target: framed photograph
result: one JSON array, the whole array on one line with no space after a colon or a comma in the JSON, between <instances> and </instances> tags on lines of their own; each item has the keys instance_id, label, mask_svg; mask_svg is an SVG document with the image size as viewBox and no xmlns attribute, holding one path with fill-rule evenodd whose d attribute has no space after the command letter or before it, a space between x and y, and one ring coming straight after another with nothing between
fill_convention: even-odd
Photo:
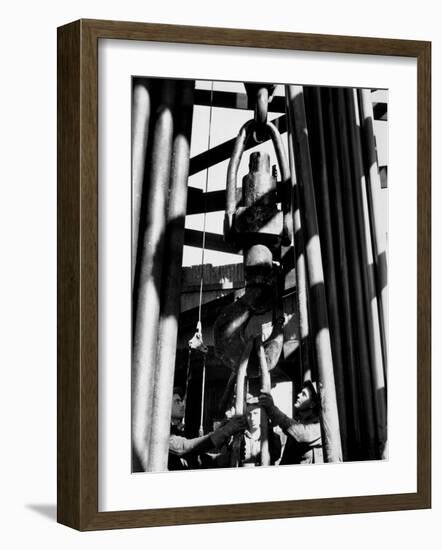
<instances>
[{"instance_id":1,"label":"framed photograph","mask_svg":"<svg viewBox=\"0 0 442 550\"><path fill-rule=\"evenodd\" d=\"M58 28L58 522L80 530L91 530L427 508L431 507L431 287L430 272L431 46L429 42L91 20L80 20Z\"/></svg>"}]
</instances>

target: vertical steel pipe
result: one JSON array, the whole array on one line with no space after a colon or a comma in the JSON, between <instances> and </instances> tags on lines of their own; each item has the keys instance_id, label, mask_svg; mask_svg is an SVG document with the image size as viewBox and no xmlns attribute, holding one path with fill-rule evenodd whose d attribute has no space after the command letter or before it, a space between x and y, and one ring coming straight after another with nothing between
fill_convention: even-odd
<instances>
[{"instance_id":1,"label":"vertical steel pipe","mask_svg":"<svg viewBox=\"0 0 442 550\"><path fill-rule=\"evenodd\" d=\"M304 209L302 221L304 222L305 231L307 267L311 308L310 309L318 374L318 383L321 406L321 425L323 433L323 443L324 457L327 462L342 461L342 453L334 374L323 273L321 246L320 241L309 144L304 102L303 89L299 86L288 86L289 100L289 115L292 119L291 126L294 130L289 137L293 142L297 171L300 177L300 189L302 196Z\"/></svg>"},{"instance_id":2,"label":"vertical steel pipe","mask_svg":"<svg viewBox=\"0 0 442 550\"><path fill-rule=\"evenodd\" d=\"M247 342L242 354L236 375L235 415L244 415L245 392L247 369L253 342L250 338ZM241 433L233 435L232 450L230 461L230 465L237 468L240 464L240 454L242 435Z\"/></svg>"},{"instance_id":3,"label":"vertical steel pipe","mask_svg":"<svg viewBox=\"0 0 442 550\"><path fill-rule=\"evenodd\" d=\"M260 431L261 453L260 462L261 466L268 466L271 462L269 443L269 422L267 413L263 407L261 407L260 414ZM267 364L266 357L262 340L259 340L258 345L258 355L260 367L261 383L261 391L270 395L271 387L270 375Z\"/></svg>"},{"instance_id":4,"label":"vertical steel pipe","mask_svg":"<svg viewBox=\"0 0 442 550\"><path fill-rule=\"evenodd\" d=\"M166 221L166 210L172 149L173 129L173 119L172 110L175 94L175 82L166 79L161 85L159 102L155 107L155 120L153 121L152 150L149 160L149 175L147 179L148 188L142 196L147 198L144 210L145 218L143 225L140 219L140 232L143 226L142 240L139 247L139 280L134 301L134 325L132 371L132 431L133 447L144 470L147 470L150 439L154 375L158 335L158 330Z\"/></svg>"},{"instance_id":5,"label":"vertical steel pipe","mask_svg":"<svg viewBox=\"0 0 442 550\"><path fill-rule=\"evenodd\" d=\"M388 276L388 263L387 236L381 216L383 209L382 205L383 199L375 141L373 108L370 89L358 90L361 124L363 132L365 157L365 170L367 182L367 195L371 226L374 263L376 270L375 280L381 326L381 334L383 350L384 372L386 372L387 360L387 342L386 333L388 326L387 310L388 306L387 284Z\"/></svg>"},{"instance_id":6,"label":"vertical steel pipe","mask_svg":"<svg viewBox=\"0 0 442 550\"><path fill-rule=\"evenodd\" d=\"M342 193L345 230L347 238L347 254L349 263L350 287L352 302L352 316L357 345L356 367L359 375L361 394L361 411L363 416L364 428L362 433L363 449L361 458L370 459L377 458L377 446L375 428L375 413L373 403L372 381L371 377L369 348L367 340L367 330L363 294L361 267L355 208L354 190L355 184L352 177L351 166L351 154L349 140L349 127L347 118L346 101L343 88L337 88L336 92L337 96L337 122L340 130L338 134L341 165L342 171Z\"/></svg>"},{"instance_id":7,"label":"vertical steel pipe","mask_svg":"<svg viewBox=\"0 0 442 550\"><path fill-rule=\"evenodd\" d=\"M235 372L231 372L227 383L224 391L219 401L218 412L218 416L223 416L228 407L233 394L237 378L236 374Z\"/></svg>"},{"instance_id":8,"label":"vertical steel pipe","mask_svg":"<svg viewBox=\"0 0 442 550\"><path fill-rule=\"evenodd\" d=\"M310 363L312 359L310 344L309 315L308 310L308 286L305 259L305 249L304 232L301 221L301 200L299 188L299 182L297 181L296 172L294 146L294 140L289 138L288 143L289 161L291 178L293 213L293 238L294 246L297 299L299 336L300 342L301 378L306 379L311 379L312 375ZM292 124L293 116L290 115L289 87L286 85L286 112L288 123L289 134L294 135L294 130Z\"/></svg>"},{"instance_id":9,"label":"vertical steel pipe","mask_svg":"<svg viewBox=\"0 0 442 550\"><path fill-rule=\"evenodd\" d=\"M180 310L181 280L181 270L184 240L184 229L187 201L187 189L193 109L194 81L182 81L177 84L177 99L174 111L174 132L171 164L170 187L164 254L163 284L161 295L161 307L156 366L155 370L150 447L148 466L148 471L163 471L167 469L170 425L178 327L178 321Z\"/></svg>"},{"instance_id":10,"label":"vertical steel pipe","mask_svg":"<svg viewBox=\"0 0 442 550\"><path fill-rule=\"evenodd\" d=\"M324 120L322 106L321 89L317 86L305 89L306 96L307 92L310 100L306 106L310 107L307 112L311 133L310 137L311 151L314 170L314 182L322 251L328 313L333 362L340 426L341 440L344 459L347 459L347 428L346 401L344 381L344 372L338 300L335 269L334 252L334 243L329 192L329 177L327 165Z\"/></svg>"},{"instance_id":11,"label":"vertical steel pipe","mask_svg":"<svg viewBox=\"0 0 442 550\"><path fill-rule=\"evenodd\" d=\"M146 157L151 109L151 80L144 78L138 78L133 80L132 109L132 145L131 149L132 159L132 284L134 279L139 234L140 214L142 198L143 184L145 173Z\"/></svg>"},{"instance_id":12,"label":"vertical steel pipe","mask_svg":"<svg viewBox=\"0 0 442 550\"><path fill-rule=\"evenodd\" d=\"M341 325L341 342L347 395L346 404L348 424L348 440L347 444L348 460L357 460L361 455L360 412L360 405L358 379L356 368L356 352L354 348L353 330L348 263L346 248L346 233L344 225L342 186L342 179L339 161L338 138L335 119L333 89L325 89L323 96L326 125L326 141L330 146L328 150L328 157L330 181L330 200L332 219L334 227L334 246L336 277Z\"/></svg>"},{"instance_id":13,"label":"vertical steel pipe","mask_svg":"<svg viewBox=\"0 0 442 550\"><path fill-rule=\"evenodd\" d=\"M353 162L353 168L355 207L358 225L359 248L361 256L361 264L362 284L367 320L367 332L370 354L370 364L372 377L376 418L376 425L379 448L379 456L383 455L387 440L387 424L386 395L380 325L376 290L372 274L374 265L366 184L362 155L361 134L357 93L356 89L346 89L347 104Z\"/></svg>"},{"instance_id":14,"label":"vertical steel pipe","mask_svg":"<svg viewBox=\"0 0 442 550\"><path fill-rule=\"evenodd\" d=\"M236 376L235 410L235 415L243 415L245 411L244 410L244 404L246 400L245 391L245 386L247 371L248 364L252 347L252 340L247 341L241 357Z\"/></svg>"}]
</instances>

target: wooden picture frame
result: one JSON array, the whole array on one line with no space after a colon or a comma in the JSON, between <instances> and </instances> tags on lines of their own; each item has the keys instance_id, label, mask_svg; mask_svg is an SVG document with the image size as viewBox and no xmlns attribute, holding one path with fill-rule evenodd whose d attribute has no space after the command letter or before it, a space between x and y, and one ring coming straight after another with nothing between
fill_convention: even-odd
<instances>
[{"instance_id":1,"label":"wooden picture frame","mask_svg":"<svg viewBox=\"0 0 442 550\"><path fill-rule=\"evenodd\" d=\"M431 504L431 278L430 258L431 242L430 217L431 195L430 183L431 173L431 46L429 42L371 38L167 25L114 21L80 20L58 28L58 333L58 522L83 531L91 530L294 517L429 508ZM100 39L131 40L321 52L411 57L417 60L418 83L417 202L417 279L417 370L417 492L410 493L222 505L106 512L98 512L98 205L98 123L98 43Z\"/></svg>"}]
</instances>

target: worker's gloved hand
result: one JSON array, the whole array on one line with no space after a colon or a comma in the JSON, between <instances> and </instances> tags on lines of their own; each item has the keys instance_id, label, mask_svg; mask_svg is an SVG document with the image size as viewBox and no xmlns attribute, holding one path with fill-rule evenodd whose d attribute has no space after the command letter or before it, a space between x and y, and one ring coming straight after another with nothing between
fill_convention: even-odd
<instances>
[{"instance_id":1,"label":"worker's gloved hand","mask_svg":"<svg viewBox=\"0 0 442 550\"><path fill-rule=\"evenodd\" d=\"M227 422L212 433L211 437L216 447L220 447L229 437L235 434L245 430L247 426L247 422L245 416L241 415L235 415Z\"/></svg>"},{"instance_id":2,"label":"worker's gloved hand","mask_svg":"<svg viewBox=\"0 0 442 550\"><path fill-rule=\"evenodd\" d=\"M235 434L246 429L247 427L247 423L246 419L244 415L235 415L225 424L219 428L226 436L230 436Z\"/></svg>"},{"instance_id":3,"label":"worker's gloved hand","mask_svg":"<svg viewBox=\"0 0 442 550\"><path fill-rule=\"evenodd\" d=\"M272 396L268 393L266 393L262 392L259 396L259 405L265 409L268 414L269 412L269 414L275 409L275 405Z\"/></svg>"},{"instance_id":4,"label":"worker's gloved hand","mask_svg":"<svg viewBox=\"0 0 442 550\"><path fill-rule=\"evenodd\" d=\"M279 426L283 429L287 429L294 421L288 417L281 411L275 406L272 396L268 393L262 392L259 396L259 404L267 413L268 417L275 426Z\"/></svg>"}]
</instances>

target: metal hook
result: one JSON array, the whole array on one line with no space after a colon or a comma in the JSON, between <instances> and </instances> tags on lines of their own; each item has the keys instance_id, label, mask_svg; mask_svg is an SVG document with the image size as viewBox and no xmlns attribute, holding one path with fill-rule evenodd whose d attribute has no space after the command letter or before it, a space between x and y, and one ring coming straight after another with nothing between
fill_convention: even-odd
<instances>
[{"instance_id":1,"label":"metal hook","mask_svg":"<svg viewBox=\"0 0 442 550\"><path fill-rule=\"evenodd\" d=\"M236 201L236 191L238 170L247 140L255 128L255 120L250 120L242 126L236 139L232 155L228 166L226 190L226 209L224 223L224 235L227 242L232 240L234 229L234 225L233 220L237 206ZM282 207L284 214L283 245L287 246L290 245L293 234L293 225L291 211L291 194L290 171L288 160L281 135L275 125L270 122L265 123L266 132L271 138L277 158L282 180L283 188Z\"/></svg>"},{"instance_id":2,"label":"metal hook","mask_svg":"<svg viewBox=\"0 0 442 550\"><path fill-rule=\"evenodd\" d=\"M257 92L256 98L255 113L255 121L256 127L253 136L254 140L258 143L262 143L266 139L267 135L266 129L268 113L269 91L267 87L261 87Z\"/></svg>"}]
</instances>

